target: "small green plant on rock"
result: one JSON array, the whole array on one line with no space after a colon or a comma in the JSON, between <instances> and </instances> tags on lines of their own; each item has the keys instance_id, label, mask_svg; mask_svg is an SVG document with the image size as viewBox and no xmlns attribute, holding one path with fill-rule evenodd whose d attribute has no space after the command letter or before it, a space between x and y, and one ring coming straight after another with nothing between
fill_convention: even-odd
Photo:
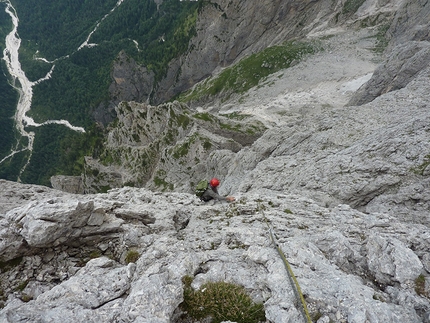
<instances>
[{"instance_id":1,"label":"small green plant on rock","mask_svg":"<svg viewBox=\"0 0 430 323\"><path fill-rule=\"evenodd\" d=\"M348 14L355 13L359 8L365 1L366 0L347 0L344 4L344 6L342 12L344 14Z\"/></svg>"},{"instance_id":2,"label":"small green plant on rock","mask_svg":"<svg viewBox=\"0 0 430 323\"><path fill-rule=\"evenodd\" d=\"M320 311L316 311L318 312L313 313L312 317L312 321L315 322L317 322L323 315Z\"/></svg>"},{"instance_id":3,"label":"small green plant on rock","mask_svg":"<svg viewBox=\"0 0 430 323\"><path fill-rule=\"evenodd\" d=\"M127 264L131 263L135 263L139 258L140 257L139 253L135 250L129 250L126 255L125 260L125 261Z\"/></svg>"},{"instance_id":4,"label":"small green plant on rock","mask_svg":"<svg viewBox=\"0 0 430 323\"><path fill-rule=\"evenodd\" d=\"M185 276L182 280L184 284L184 301L181 305L181 309L187 313L189 317L198 320L208 317L212 318L212 323L219 323L223 321L230 321L240 323L253 323L264 322L266 319L263 304L254 303L243 287L235 284L220 281L218 282L209 282L203 285L200 290L195 291L191 286L193 278L189 276Z\"/></svg>"},{"instance_id":5,"label":"small green plant on rock","mask_svg":"<svg viewBox=\"0 0 430 323\"><path fill-rule=\"evenodd\" d=\"M429 297L428 293L426 292L425 283L426 283L424 275L420 274L415 280L415 290L418 295L426 297Z\"/></svg>"},{"instance_id":6,"label":"small green plant on rock","mask_svg":"<svg viewBox=\"0 0 430 323\"><path fill-rule=\"evenodd\" d=\"M373 296L373 299L376 300L380 301L381 302L386 302L385 298L384 297L380 295L375 293Z\"/></svg>"},{"instance_id":7,"label":"small green plant on rock","mask_svg":"<svg viewBox=\"0 0 430 323\"><path fill-rule=\"evenodd\" d=\"M3 273L8 271L16 267L22 263L23 257L19 257L5 262L0 262L0 273Z\"/></svg>"},{"instance_id":8,"label":"small green plant on rock","mask_svg":"<svg viewBox=\"0 0 430 323\"><path fill-rule=\"evenodd\" d=\"M101 252L99 250L95 250L93 251L89 254L89 258L93 259L98 258L102 256Z\"/></svg>"},{"instance_id":9,"label":"small green plant on rock","mask_svg":"<svg viewBox=\"0 0 430 323\"><path fill-rule=\"evenodd\" d=\"M19 291L23 291L26 287L28 283L28 281L24 281L22 282L17 286L16 290Z\"/></svg>"},{"instance_id":10,"label":"small green plant on rock","mask_svg":"<svg viewBox=\"0 0 430 323\"><path fill-rule=\"evenodd\" d=\"M424 157L423 163L418 166L417 167L412 169L413 172L419 175L424 175L427 168L430 164L430 154L429 154L425 156Z\"/></svg>"},{"instance_id":11,"label":"small green plant on rock","mask_svg":"<svg viewBox=\"0 0 430 323\"><path fill-rule=\"evenodd\" d=\"M24 302L28 302L34 299L33 298L33 297L27 294L22 293L24 294L21 295L21 300Z\"/></svg>"},{"instance_id":12,"label":"small green plant on rock","mask_svg":"<svg viewBox=\"0 0 430 323\"><path fill-rule=\"evenodd\" d=\"M3 290L1 286L1 280L0 283L0 309L2 308L1 306L2 302L6 301L7 300L7 296L6 296L4 291Z\"/></svg>"}]
</instances>

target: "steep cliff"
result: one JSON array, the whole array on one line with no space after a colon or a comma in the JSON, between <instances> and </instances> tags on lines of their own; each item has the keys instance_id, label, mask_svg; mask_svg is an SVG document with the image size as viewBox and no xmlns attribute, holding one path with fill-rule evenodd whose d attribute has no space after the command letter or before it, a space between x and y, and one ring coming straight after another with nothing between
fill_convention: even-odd
<instances>
[{"instance_id":1,"label":"steep cliff","mask_svg":"<svg viewBox=\"0 0 430 323\"><path fill-rule=\"evenodd\" d=\"M158 105L125 101L114 106L117 120L108 127L106 141L97 154L87 160L84 182L88 192L102 191L106 193L78 195L36 186L0 181L0 305L0 320L7 322L192 322L191 312L203 310L200 304L188 312L184 304L191 290L204 296L206 282L228 282L243 286L254 302L263 304L266 321L274 323L314 321L320 323L430 322L430 245L430 135L430 73L428 45L429 1L360 0L293 2L221 1L205 6L199 18L199 43L169 71L176 77L162 82L166 98L208 76L212 76L195 86L194 91L206 90L232 63L237 69L241 57L290 38L291 27L297 36L317 45L318 50L301 56L286 68L266 76L255 86L242 93L206 95L195 108L177 101ZM236 203L202 202L190 192L197 179L215 175L221 178L220 194L234 194ZM213 62L204 52L214 53L209 36L206 44L204 34L222 37L223 54ZM181 73L186 63L197 70L195 80ZM118 97L127 95L128 83L116 88ZM299 296L287 265L292 268L303 297ZM309 321L303 308L302 300L308 306ZM195 322L209 322L211 318L199 318ZM231 316L225 316L225 322L236 320ZM229 37L220 32L228 28ZM261 33L262 26L271 26Z\"/></svg>"},{"instance_id":2,"label":"steep cliff","mask_svg":"<svg viewBox=\"0 0 430 323\"><path fill-rule=\"evenodd\" d=\"M235 148L231 149L210 134L214 128L208 129L210 122L206 122L203 138L196 135L193 123L179 126L176 115L184 112L176 111L172 116L162 108L148 107L164 116L149 122L178 127L182 130L181 134L172 136L148 147L146 142L140 142L139 136L153 136L147 133L155 130L141 115L139 106L132 104L128 110L116 103L120 126L110 131L103 155L86 160L86 184L88 192L127 185L182 191L191 191L198 178L209 177L214 173L225 177L234 154L241 148L236 143L238 136L252 133L248 146L261 134L262 126L255 130L246 129L247 116L254 115L267 127L290 122L291 118L283 118L283 114L295 114L295 109L306 110L306 114L299 113L299 118L320 118L319 114L344 105L370 101L383 92L380 73L387 84L396 75L395 82L407 84L427 63L426 41L416 42L401 49L408 55L398 55L395 42L407 37L403 29L397 26L401 15L406 15L409 5L400 1L350 1L323 1L254 3L247 1L209 3L203 6L197 19L197 36L192 39L188 53L172 63L166 77L157 86L146 69L140 69L122 53L113 68L114 82L111 87L115 103L124 100L148 101L152 94L155 102L162 102L185 90L190 90L178 98L192 109L184 114L192 115L195 108L204 114L196 114L197 118L211 120L223 129L238 130L222 134L223 140L230 137ZM271 111L264 106L275 96L283 92L289 91L289 110L282 103ZM222 110L229 116L243 118L242 122L229 126L209 114ZM293 92L303 87L312 92L313 100L293 98ZM388 46L390 34L392 38L387 54L389 62L377 66L383 59L381 52ZM415 29L425 29L424 13L419 20L415 20ZM252 168L271 154L250 161ZM181 158L172 158L172 149L181 150ZM417 51L421 52L408 65L405 60ZM131 118L135 121L131 128L121 120ZM404 72L395 73L404 64ZM241 171L240 180L247 174ZM189 109L183 104L180 109ZM327 92L333 94L329 100ZM375 70L375 75L367 82ZM278 76L269 78L278 72ZM363 87L353 94L364 83ZM423 6L425 12L428 6Z\"/></svg>"},{"instance_id":3,"label":"steep cliff","mask_svg":"<svg viewBox=\"0 0 430 323\"><path fill-rule=\"evenodd\" d=\"M304 38L334 27L347 26L360 28L364 26L384 26L390 23L401 4L402 0L376 1L353 0L291 1L261 1L257 3L252 1L232 1L221 0L207 2L200 11L196 24L197 35L190 42L188 52L180 57L171 61L169 68L165 77L154 86L154 91L146 97L154 104L160 104L191 88L195 84L213 75L218 74L220 70L237 62L248 55L259 52L270 46L278 45L291 40ZM140 101L141 97L136 96L133 100ZM130 68L130 75L135 72ZM207 102L201 102L210 104L212 98ZM131 77L128 81L133 82Z\"/></svg>"},{"instance_id":4,"label":"steep cliff","mask_svg":"<svg viewBox=\"0 0 430 323\"><path fill-rule=\"evenodd\" d=\"M266 129L262 122L246 115L228 114L216 116L206 113L193 112L185 105L177 102L155 106L132 102L123 102L116 107L117 119L108 132L107 140L98 158L86 158L84 178L85 192L101 192L113 187L132 186L144 186L158 190L192 191L195 184L203 177L211 173L211 169L218 161L210 161L209 157L213 151L222 150L234 153L253 143Z\"/></svg>"},{"instance_id":5,"label":"steep cliff","mask_svg":"<svg viewBox=\"0 0 430 323\"><path fill-rule=\"evenodd\" d=\"M430 62L430 34L429 36L430 25L428 17L430 16L430 9L427 1L411 1L403 4L396 13L393 22L387 32L391 39L387 53L387 61L380 65L369 82L353 95L349 103L351 105L360 105L369 102L384 93L396 90L403 88L415 78L419 76L420 72L428 66Z\"/></svg>"}]
</instances>

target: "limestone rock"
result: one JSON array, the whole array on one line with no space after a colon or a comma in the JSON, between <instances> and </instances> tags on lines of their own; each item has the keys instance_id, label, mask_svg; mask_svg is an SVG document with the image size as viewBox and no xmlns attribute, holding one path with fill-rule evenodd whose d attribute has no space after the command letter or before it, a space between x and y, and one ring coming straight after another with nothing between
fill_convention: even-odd
<instances>
[{"instance_id":1,"label":"limestone rock","mask_svg":"<svg viewBox=\"0 0 430 323\"><path fill-rule=\"evenodd\" d=\"M420 71L426 68L430 62L430 47L429 22L430 8L427 1L398 1L399 5L392 23L387 33L391 38L387 51L388 58L377 69L369 82L364 85L350 100L349 105L359 105L370 102L378 96L384 93L405 87L408 83L416 77Z\"/></svg>"},{"instance_id":2,"label":"limestone rock","mask_svg":"<svg viewBox=\"0 0 430 323\"><path fill-rule=\"evenodd\" d=\"M260 121L250 117L243 121L225 116L217 116L206 113L198 113L191 111L186 105L175 102L157 106L132 102L124 102L116 107L118 122L115 128L109 131L104 148L98 159L86 156L85 163L84 184L86 193L105 192L111 188L120 187L124 185L141 187L143 186L157 190L174 190L192 192L195 184L207 175L209 166L207 159L211 152L218 150L237 152L245 146L249 146L262 135L266 128Z\"/></svg>"},{"instance_id":3,"label":"limestone rock","mask_svg":"<svg viewBox=\"0 0 430 323\"><path fill-rule=\"evenodd\" d=\"M46 321L63 322L82 322L84 321L95 322L95 316L106 322L111 321L118 315L118 309L113 309L119 306L122 302L121 298L130 287L131 279L133 275L135 268L133 264L126 266L121 266L106 258L98 258L87 263L86 267L82 268L75 276L63 283L42 294L34 300L29 302L29 306L19 302L10 303L5 309L1 311L0 316L3 322L15 322L19 321L34 322ZM106 311L105 304L109 304L110 312ZM96 316L93 315L93 312L100 313Z\"/></svg>"},{"instance_id":4,"label":"limestone rock","mask_svg":"<svg viewBox=\"0 0 430 323\"><path fill-rule=\"evenodd\" d=\"M403 43L394 48L390 54L386 62L380 66L375 72L372 78L367 84L358 90L350 100L349 105L361 105L370 102L382 94L388 92L400 89L404 87L424 69L430 64L430 44L428 41L415 42Z\"/></svg>"},{"instance_id":5,"label":"limestone rock","mask_svg":"<svg viewBox=\"0 0 430 323\"><path fill-rule=\"evenodd\" d=\"M81 176L70 176L58 175L56 176L52 176L50 180L53 188L56 189L66 192L77 194L83 194L84 192L84 187L83 183L82 178Z\"/></svg>"},{"instance_id":6,"label":"limestone rock","mask_svg":"<svg viewBox=\"0 0 430 323\"><path fill-rule=\"evenodd\" d=\"M0 181L0 321L5 323L56 322L136 322L183 323L181 304L184 300L184 275L193 278L191 287L197 290L208 281L226 281L243 286L255 302L263 303L267 321L275 323L303 321L301 306L285 266L285 258L293 270L310 312L320 322L392 322L405 323L428 322L430 315L429 287L430 213L429 176L430 72L427 49L428 1L367 1L353 13L344 10L345 1L260 2L219 0L205 7L200 18L196 50L174 62L155 99L162 99L214 72L221 65L228 65L242 56L290 37L288 28L310 36L331 35L331 53L323 53L293 67L294 77L313 76L305 73L329 56L347 70L351 61L362 67L360 60L345 60L346 54L371 56L362 46L369 44L369 30L343 33L340 27L360 25L362 21L380 22L398 12L389 31L393 37L386 53L388 58L369 81L380 94L361 106L343 106L352 92L372 74L373 64L366 64L362 75L331 71L333 64L309 86L301 81L287 88L280 73L270 78L267 86L255 88L248 93L254 105L250 107L246 97L194 111L177 102L156 106L132 102L117 104L118 125L110 129L106 144L98 156L87 161L86 186L105 193L78 195L38 186ZM205 203L189 192L193 181L215 174L221 174L221 194L234 193L236 203L213 202ZM244 123L228 118L231 106L237 111L260 111ZM328 89L346 97L325 101L316 99ZM254 126L259 130L249 137L240 131ZM117 89L122 96L129 91L131 82ZM277 93L276 97L260 98L262 92ZM346 44L350 45L342 55L335 55ZM201 66L201 70L191 77L194 66ZM309 9L307 16L297 16L305 8ZM404 26L401 21L401 13L409 20ZM133 181L146 188L129 187ZM220 34L218 39L204 36ZM346 25L336 25L337 18ZM213 110L225 115L209 114Z\"/></svg>"},{"instance_id":7,"label":"limestone rock","mask_svg":"<svg viewBox=\"0 0 430 323\"><path fill-rule=\"evenodd\" d=\"M365 214L346 205L326 208L303 196L263 189L258 193L242 193L235 204L219 203L204 204L191 194L181 193L158 193L143 189L127 187L96 195L68 195L67 200L57 202L55 207L45 201L15 208L5 215L9 218L21 214L38 214L45 208L45 217L56 223L67 223L68 230L61 236L72 237L76 229L96 226L87 213L106 214L100 230L87 237L108 236L108 241L79 237L75 240L86 243L71 243L66 239L44 238L47 234L43 226L32 234L44 239L44 249L33 248L33 256L24 256L19 264L10 264L7 270L0 274L2 289L9 295L0 314L2 322L32 322L61 319L67 322L99 321L108 322L178 322L178 309L184 297L182 278L187 275L193 277L192 287L197 289L208 281L226 281L244 286L254 301L264 303L266 318L272 322L301 321L303 316L283 261L271 241L268 225L272 230L300 285L310 312L317 313L333 321L370 322L421 322L430 307L429 300L416 294L414 287L415 276L421 273L423 254L430 247L428 226L407 222L393 214L375 213ZM115 223L114 217L118 222L116 235L108 235L102 230L106 222ZM92 244L100 247L94 257L80 259ZM138 259L127 265L124 255L131 250L137 251ZM29 281L21 291L16 287L21 281ZM10 182L10 187L16 190L20 186ZM65 212L58 212L60 205Z\"/></svg>"},{"instance_id":8,"label":"limestone rock","mask_svg":"<svg viewBox=\"0 0 430 323\"><path fill-rule=\"evenodd\" d=\"M148 100L154 84L154 74L152 71L148 71L145 67L139 65L123 51L121 51L115 61L113 66L112 77L114 81L111 85L109 90L111 94L115 99L114 102L117 104L122 101L132 101L145 102Z\"/></svg>"},{"instance_id":9,"label":"limestone rock","mask_svg":"<svg viewBox=\"0 0 430 323\"><path fill-rule=\"evenodd\" d=\"M369 270L374 274L377 281L382 284L391 284L395 281L399 282L402 284L416 279L423 269L423 265L414 252L407 248L399 241L395 239L390 239L389 241L379 236L370 236L366 246L368 254L368 262ZM401 262L406 262L406 266L399 264Z\"/></svg>"}]
</instances>

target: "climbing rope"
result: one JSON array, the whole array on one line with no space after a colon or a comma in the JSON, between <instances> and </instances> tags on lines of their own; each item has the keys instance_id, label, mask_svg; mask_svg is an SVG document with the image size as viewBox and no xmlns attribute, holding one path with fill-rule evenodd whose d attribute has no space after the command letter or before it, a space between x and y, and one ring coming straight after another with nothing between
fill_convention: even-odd
<instances>
[{"instance_id":1,"label":"climbing rope","mask_svg":"<svg viewBox=\"0 0 430 323\"><path fill-rule=\"evenodd\" d=\"M302 294L300 286L285 255L277 242L275 236L271 227L263 211L262 212L263 216L268 227L271 239L287 270L291 285L292 285L295 296L299 299L302 304L302 313L307 323L312 323L303 294Z\"/></svg>"}]
</instances>

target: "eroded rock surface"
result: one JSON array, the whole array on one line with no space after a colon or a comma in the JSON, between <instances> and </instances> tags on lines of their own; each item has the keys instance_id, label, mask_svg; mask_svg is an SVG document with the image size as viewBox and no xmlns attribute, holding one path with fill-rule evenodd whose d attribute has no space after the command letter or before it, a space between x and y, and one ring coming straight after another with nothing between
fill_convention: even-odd
<instances>
[{"instance_id":1,"label":"eroded rock surface","mask_svg":"<svg viewBox=\"0 0 430 323\"><path fill-rule=\"evenodd\" d=\"M182 278L186 275L194 277L193 287L197 288L207 281L228 281L244 286L256 302L264 302L267 319L271 322L301 321L303 316L281 258L272 244L266 220L272 229L299 282L311 313L320 315L323 323L325 319L337 322L423 322L430 309L429 299L415 291L417 277L422 274L427 275L430 242L428 226L407 222L398 214L378 213L362 213L344 204L327 208L306 197L269 190L240 194L236 203L202 203L193 195L182 193L155 193L142 188L123 188L96 195L65 195L51 204L49 199L40 199L2 214L1 242L6 237L13 243L27 245L27 251L21 248L9 249L9 258L23 257L19 262L9 264L1 273L2 290L8 297L0 314L1 322L42 322L60 319L65 322L175 322L183 296ZM127 265L125 259L130 249L139 252L138 260ZM2 181L2 188L5 193L9 189L19 190L19 184ZM31 222L39 227L29 236L26 231ZM58 237L52 232L63 232ZM21 289L16 287L26 281Z\"/></svg>"}]
</instances>

